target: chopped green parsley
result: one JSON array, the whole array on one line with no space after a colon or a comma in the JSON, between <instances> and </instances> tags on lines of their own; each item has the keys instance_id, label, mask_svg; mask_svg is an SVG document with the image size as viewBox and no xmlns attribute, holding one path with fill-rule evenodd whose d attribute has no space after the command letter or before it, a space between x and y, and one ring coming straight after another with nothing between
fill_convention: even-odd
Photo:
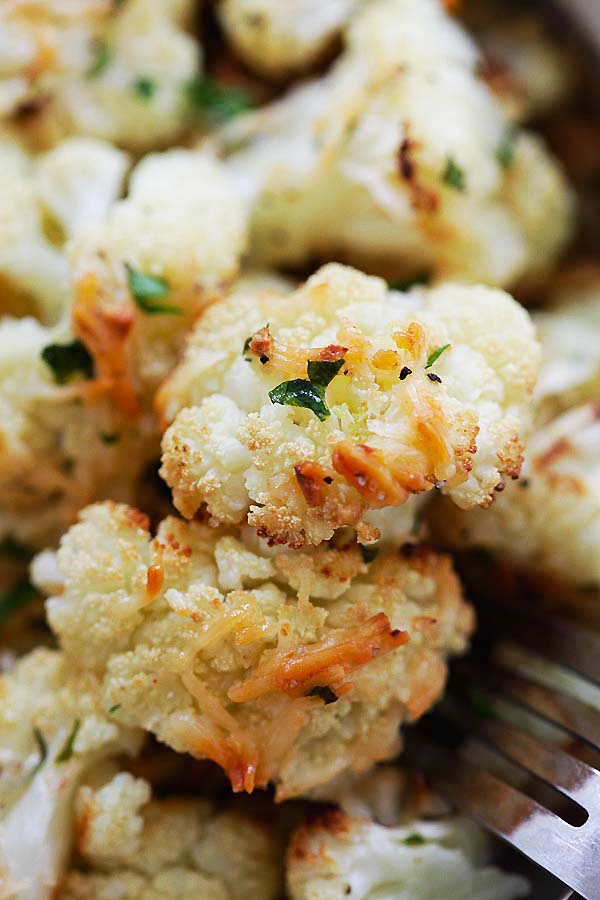
<instances>
[{"instance_id":1,"label":"chopped green parsley","mask_svg":"<svg viewBox=\"0 0 600 900\"><path fill-rule=\"evenodd\" d=\"M61 764L69 760L73 756L74 744L81 725L80 719L76 719L62 749L56 757L54 762L57 764Z\"/></svg>"},{"instance_id":2,"label":"chopped green parsley","mask_svg":"<svg viewBox=\"0 0 600 900\"><path fill-rule=\"evenodd\" d=\"M421 835L417 833L412 833L404 839L403 843L407 845L412 846L422 845L426 843L425 838Z\"/></svg>"},{"instance_id":3,"label":"chopped green parsley","mask_svg":"<svg viewBox=\"0 0 600 900\"><path fill-rule=\"evenodd\" d=\"M425 367L425 369L430 369L446 349L447 350L451 345L449 342L431 353L428 357Z\"/></svg>"},{"instance_id":4,"label":"chopped green parsley","mask_svg":"<svg viewBox=\"0 0 600 900\"><path fill-rule=\"evenodd\" d=\"M169 304L158 302L170 294L170 286L166 280L157 276L141 273L125 262L129 290L137 306L144 312L148 314L164 314L179 315L183 312L179 307Z\"/></svg>"},{"instance_id":5,"label":"chopped green parsley","mask_svg":"<svg viewBox=\"0 0 600 900\"><path fill-rule=\"evenodd\" d=\"M237 87L223 84L209 78L202 78L198 77L187 82L185 86L185 94L193 110L202 117L207 119L214 123L221 123L249 109L254 105L251 97L243 90Z\"/></svg>"},{"instance_id":6,"label":"chopped green parsley","mask_svg":"<svg viewBox=\"0 0 600 900\"><path fill-rule=\"evenodd\" d=\"M450 187L458 191L463 192L466 190L466 181L463 169L456 163L452 157L448 157L442 177L443 182Z\"/></svg>"},{"instance_id":7,"label":"chopped green parsley","mask_svg":"<svg viewBox=\"0 0 600 900\"><path fill-rule=\"evenodd\" d=\"M307 367L308 379L296 379L284 382L272 389L269 394L272 403L307 408L313 411L322 422L331 414L325 400L325 390L331 381L343 366L345 361L344 359L331 362L317 362L309 361Z\"/></svg>"},{"instance_id":8,"label":"chopped green parsley","mask_svg":"<svg viewBox=\"0 0 600 900\"><path fill-rule=\"evenodd\" d=\"M82 376L87 379L94 377L94 360L83 343L77 339L65 344L50 344L42 350L41 357L50 368L57 384L66 384L73 376Z\"/></svg>"},{"instance_id":9,"label":"chopped green parsley","mask_svg":"<svg viewBox=\"0 0 600 900\"><path fill-rule=\"evenodd\" d=\"M33 729L34 736L39 752L39 760L30 774L32 778L43 766L48 754L47 745L43 735L39 728L35 727Z\"/></svg>"},{"instance_id":10,"label":"chopped green parsley","mask_svg":"<svg viewBox=\"0 0 600 900\"><path fill-rule=\"evenodd\" d=\"M509 128L496 150L496 158L499 164L505 169L509 169L514 162L515 154L515 146L517 135L517 131L513 128Z\"/></svg>"},{"instance_id":11,"label":"chopped green parsley","mask_svg":"<svg viewBox=\"0 0 600 900\"><path fill-rule=\"evenodd\" d=\"M88 78L96 78L104 72L111 60L111 53L108 44L104 41L99 41L96 46L96 57L86 73Z\"/></svg>"},{"instance_id":12,"label":"chopped green parsley","mask_svg":"<svg viewBox=\"0 0 600 900\"><path fill-rule=\"evenodd\" d=\"M134 82L133 87L136 94L143 100L148 101L152 99L156 91L156 83L151 79L147 77L140 77Z\"/></svg>"}]
</instances>

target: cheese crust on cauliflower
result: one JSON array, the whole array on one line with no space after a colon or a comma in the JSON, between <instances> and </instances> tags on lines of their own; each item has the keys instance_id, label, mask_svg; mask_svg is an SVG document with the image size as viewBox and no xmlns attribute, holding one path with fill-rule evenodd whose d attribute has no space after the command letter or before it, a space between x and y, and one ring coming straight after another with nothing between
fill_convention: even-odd
<instances>
[{"instance_id":1,"label":"cheese crust on cauliflower","mask_svg":"<svg viewBox=\"0 0 600 900\"><path fill-rule=\"evenodd\" d=\"M31 156L15 141L0 135L0 312L21 315L32 313L47 323L54 323L67 310L69 299L69 269L65 249L66 242L84 230L98 225L106 218L109 209L120 193L129 157L105 142L89 138L68 138L47 153Z\"/></svg>"},{"instance_id":2,"label":"cheese crust on cauliflower","mask_svg":"<svg viewBox=\"0 0 600 900\"><path fill-rule=\"evenodd\" d=\"M496 98L476 72L479 56L466 33L444 10L439 0L374 0L352 18L345 35L345 51L327 75L295 88L281 99L236 120L220 131L227 164L252 210L251 253L257 264L297 264L316 258L335 258L394 277L405 277L426 270L439 277L503 286L520 279L538 279L551 266L571 232L572 198L560 170L537 137L523 132L515 133Z\"/></svg>"},{"instance_id":3,"label":"cheese crust on cauliflower","mask_svg":"<svg viewBox=\"0 0 600 900\"><path fill-rule=\"evenodd\" d=\"M51 329L30 318L16 319L6 318L0 324L0 522L0 536L8 535L34 547L42 547L48 542L55 542L83 506L101 497L130 501L134 496L136 478L147 464L158 455L159 445L152 421L146 416L132 422L115 408L107 395L98 394L92 376L92 360L63 326Z\"/></svg>"},{"instance_id":4,"label":"cheese crust on cauliflower","mask_svg":"<svg viewBox=\"0 0 600 900\"><path fill-rule=\"evenodd\" d=\"M3 65L0 74L0 116L13 118L13 124L42 144L52 143L66 134L82 134L105 139L138 151L162 146L177 139L189 124L189 102L186 96L186 85L200 72L201 50L196 40L186 32L197 5L195 0L131 0L118 4L108 0L79 0L73 3L55 0L34 3L23 0L6 0L0 12L0 47Z\"/></svg>"},{"instance_id":5,"label":"cheese crust on cauliflower","mask_svg":"<svg viewBox=\"0 0 600 900\"><path fill-rule=\"evenodd\" d=\"M108 391L125 414L135 416L173 366L181 342L202 308L219 296L237 273L240 259L245 248L246 214L219 162L208 154L180 149L145 156L132 173L127 198L114 205L105 223L70 244L71 275L75 294L72 317L74 333L86 344L95 361L99 386Z\"/></svg>"},{"instance_id":6,"label":"cheese crust on cauliflower","mask_svg":"<svg viewBox=\"0 0 600 900\"><path fill-rule=\"evenodd\" d=\"M399 724L418 718L442 694L448 654L462 652L474 623L448 559L423 549L382 553L367 566L355 541L339 549L324 546L307 555L249 547L240 534L171 518L164 520L153 540L144 516L132 508L106 503L88 507L63 539L48 578L37 572L36 581L50 596L47 607L49 621L68 657L86 666L102 681L105 707L119 706L114 717L125 725L144 727L177 751L216 761L226 771L235 792L275 782L278 800L297 795L347 770L360 771L399 750Z\"/></svg>"},{"instance_id":7,"label":"cheese crust on cauliflower","mask_svg":"<svg viewBox=\"0 0 600 900\"><path fill-rule=\"evenodd\" d=\"M85 775L109 757L121 753L135 754L139 751L142 733L117 723L102 702L99 679L92 672L70 667L62 653L38 648L21 660L8 672L0 677L0 881L7 890L7 896L25 900L50 900L60 880L70 849L75 792Z\"/></svg>"},{"instance_id":8,"label":"cheese crust on cauliflower","mask_svg":"<svg viewBox=\"0 0 600 900\"><path fill-rule=\"evenodd\" d=\"M175 506L189 519L205 506L214 520L232 523L247 521L271 541L297 547L330 539L335 529L348 524L358 529L365 541L377 539L379 532L364 519L366 511L401 506L409 497L438 487L462 507L490 504L495 490L520 471L527 403L536 377L538 351L528 314L506 294L488 288L453 285L404 293L389 291L383 281L333 263L321 269L293 294L235 292L206 311L190 338L184 360L159 392L158 404L166 422L177 416L164 436L162 474L173 491Z\"/></svg>"},{"instance_id":9,"label":"cheese crust on cauliflower","mask_svg":"<svg viewBox=\"0 0 600 900\"><path fill-rule=\"evenodd\" d=\"M235 810L217 811L209 800L171 797L163 800L152 800L149 783L126 772L119 772L99 788L83 785L76 796L74 828L76 853L72 866L63 878L56 900L209 900L243 900L248 897L271 900L277 896L280 876L278 846L271 829L261 821Z\"/></svg>"},{"instance_id":10,"label":"cheese crust on cauliflower","mask_svg":"<svg viewBox=\"0 0 600 900\"><path fill-rule=\"evenodd\" d=\"M368 818L352 817L339 810L331 810L301 826L294 834L287 855L287 886L291 900L336 900L347 895L358 900L373 900L385 897L409 897L413 900L432 900L439 897L460 900L515 900L528 894L529 886L521 876L507 875L495 867L486 865L487 845L485 836L475 824L463 818L443 818L437 821L415 820L401 826L385 827Z\"/></svg>"}]
</instances>

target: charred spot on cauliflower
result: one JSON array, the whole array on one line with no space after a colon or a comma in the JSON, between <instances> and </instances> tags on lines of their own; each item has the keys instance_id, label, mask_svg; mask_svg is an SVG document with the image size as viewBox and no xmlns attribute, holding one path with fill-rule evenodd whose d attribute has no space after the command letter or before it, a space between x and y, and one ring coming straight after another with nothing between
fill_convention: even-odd
<instances>
[{"instance_id":1,"label":"charred spot on cauliflower","mask_svg":"<svg viewBox=\"0 0 600 900\"><path fill-rule=\"evenodd\" d=\"M244 543L239 534L166 518L153 540L144 516L130 508L107 503L89 507L61 542L47 587L49 621L68 657L75 658L101 680L105 708L115 707L116 722L145 728L179 752L214 760L226 771L236 792L275 782L279 799L299 794L347 770L365 770L373 761L391 756L399 747L398 725L421 715L439 697L445 683L446 655L462 651L474 623L448 559L423 549L404 556L400 551L382 552L367 566L355 542L340 550L322 547L300 561L283 552L272 554ZM327 704L317 689L329 689L338 699ZM44 589L43 572L36 579Z\"/></svg>"},{"instance_id":2,"label":"charred spot on cauliflower","mask_svg":"<svg viewBox=\"0 0 600 900\"><path fill-rule=\"evenodd\" d=\"M329 539L337 528L352 524L366 541L377 539L378 529L369 522L369 511L402 505L412 496L438 487L462 507L489 504L495 490L520 470L526 409L537 371L538 349L527 314L505 294L490 289L451 285L408 293L389 292L383 282L337 264L323 267L293 294L282 297L272 292L237 292L210 308L197 323L183 360L157 396L164 421L175 419L163 438L163 476L172 489L177 508L189 519L204 507L217 522L248 522L273 542L298 547Z\"/></svg>"}]
</instances>

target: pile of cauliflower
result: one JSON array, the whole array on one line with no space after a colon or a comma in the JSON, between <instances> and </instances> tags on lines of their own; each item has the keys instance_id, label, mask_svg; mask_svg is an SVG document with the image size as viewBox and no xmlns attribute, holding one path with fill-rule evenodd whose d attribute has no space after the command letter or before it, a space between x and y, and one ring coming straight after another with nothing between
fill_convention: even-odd
<instances>
[{"instance_id":1,"label":"pile of cauliflower","mask_svg":"<svg viewBox=\"0 0 600 900\"><path fill-rule=\"evenodd\" d=\"M567 175L530 123L555 115L579 85L573 58L531 16L520 14L498 26L496 5L438 0L5 0L0 7L0 629L0 897L10 900L377 900L515 900L528 894L528 882L494 867L491 841L396 763L406 732L443 697L452 658L467 653L477 623L452 555L478 548L548 585L589 609L600 588L600 349L600 274L593 265L560 267L575 230L575 201Z\"/></svg>"}]
</instances>

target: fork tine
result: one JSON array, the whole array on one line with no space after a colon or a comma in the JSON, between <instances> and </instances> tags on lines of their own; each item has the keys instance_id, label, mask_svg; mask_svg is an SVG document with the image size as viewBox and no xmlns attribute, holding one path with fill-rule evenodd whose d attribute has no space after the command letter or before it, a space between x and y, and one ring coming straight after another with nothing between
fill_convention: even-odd
<instances>
[{"instance_id":1,"label":"fork tine","mask_svg":"<svg viewBox=\"0 0 600 900\"><path fill-rule=\"evenodd\" d=\"M507 630L525 646L545 656L554 662L560 663L583 677L600 684L600 635L570 621L553 616L517 616L511 622Z\"/></svg>"},{"instance_id":2,"label":"fork tine","mask_svg":"<svg viewBox=\"0 0 600 900\"><path fill-rule=\"evenodd\" d=\"M579 738L600 751L600 712L577 699L560 693L556 690L533 683L519 675L494 667L490 672L492 684L505 696L549 722L562 728L575 738Z\"/></svg>"},{"instance_id":3,"label":"fork tine","mask_svg":"<svg viewBox=\"0 0 600 900\"><path fill-rule=\"evenodd\" d=\"M532 774L540 778L585 808L587 803L594 803L600 796L600 773L586 764L557 748L546 746L543 742L511 723L497 719L479 721L477 730L480 735L507 758Z\"/></svg>"},{"instance_id":4,"label":"fork tine","mask_svg":"<svg viewBox=\"0 0 600 900\"><path fill-rule=\"evenodd\" d=\"M529 797L490 773L467 762L455 754L451 754L451 765L431 774L431 784L453 804L536 863L552 873L587 900L600 900L600 887L597 861L600 857L600 829L590 821L579 828L572 827ZM587 840L582 841L585 832Z\"/></svg>"}]
</instances>

